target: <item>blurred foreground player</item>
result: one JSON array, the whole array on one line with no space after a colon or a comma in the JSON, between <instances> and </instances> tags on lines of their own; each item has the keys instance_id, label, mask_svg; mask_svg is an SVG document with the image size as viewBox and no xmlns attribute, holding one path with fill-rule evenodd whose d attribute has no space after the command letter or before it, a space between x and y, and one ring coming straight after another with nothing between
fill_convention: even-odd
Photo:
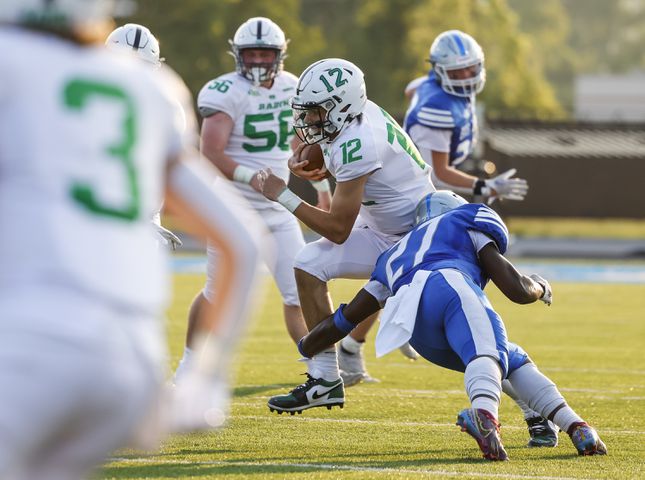
<instances>
[{"instance_id":1,"label":"blurred foreground player","mask_svg":"<svg viewBox=\"0 0 645 480\"><path fill-rule=\"evenodd\" d=\"M173 405L172 425L179 430L220 426L228 397L222 389L220 356L226 357L234 342L226 333L243 318L260 251L253 239L261 238L250 213L230 210L233 195L223 180L216 194L210 186L216 177L215 170L199 159L193 145L197 137L194 128L188 128L175 100L182 97L189 113L190 96L178 77L168 69L151 70L140 62L114 55L100 44L112 26L115 3L107 0L5 0L0 5L0 102L0 332L4 345L0 353L0 478L66 480L82 478L114 449L122 446L137 433L143 417L158 405L163 374L164 342L161 319L167 300L168 277L164 252L155 247L155 233L149 221L165 192L168 206L223 251L218 306L204 312L199 326L201 350L185 384L177 386L177 400Z\"/></svg>"}]
</instances>

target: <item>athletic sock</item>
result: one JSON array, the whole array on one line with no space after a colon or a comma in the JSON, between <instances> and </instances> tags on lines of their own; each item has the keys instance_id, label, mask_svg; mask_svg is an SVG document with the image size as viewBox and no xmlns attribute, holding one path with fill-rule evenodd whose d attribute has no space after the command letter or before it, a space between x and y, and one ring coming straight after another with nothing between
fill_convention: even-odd
<instances>
[{"instance_id":1,"label":"athletic sock","mask_svg":"<svg viewBox=\"0 0 645 480\"><path fill-rule=\"evenodd\" d=\"M523 414L525 420L533 418L540 417L541 415L530 408L526 402L519 398L508 379L502 380L502 391L514 401L521 410Z\"/></svg>"},{"instance_id":2,"label":"athletic sock","mask_svg":"<svg viewBox=\"0 0 645 480\"><path fill-rule=\"evenodd\" d=\"M498 362L490 357L480 357L473 360L466 366L464 378L465 387L473 408L477 409L480 408L486 410L490 413L497 419L501 393L501 371Z\"/></svg>"},{"instance_id":3,"label":"athletic sock","mask_svg":"<svg viewBox=\"0 0 645 480\"><path fill-rule=\"evenodd\" d=\"M311 358L308 362L308 371L311 376L315 378L321 378L327 381L334 381L340 378L336 349L333 347L323 351Z\"/></svg>"},{"instance_id":4,"label":"athletic sock","mask_svg":"<svg viewBox=\"0 0 645 480\"><path fill-rule=\"evenodd\" d=\"M527 403L529 407L537 412L542 416L549 419L564 431L568 431L569 428L574 422L584 422L567 403L553 382L539 371L536 365L532 363L528 363L513 372L508 378L514 390L520 399Z\"/></svg>"},{"instance_id":5,"label":"athletic sock","mask_svg":"<svg viewBox=\"0 0 645 480\"><path fill-rule=\"evenodd\" d=\"M358 341L354 339L348 335L341 340L341 347L348 352L352 354L360 353L359 352L365 343L365 341Z\"/></svg>"},{"instance_id":6,"label":"athletic sock","mask_svg":"<svg viewBox=\"0 0 645 480\"><path fill-rule=\"evenodd\" d=\"M185 345L183 355L181 359L175 372L174 379L175 384L178 378L181 378L184 374L190 361L191 357L193 353L192 349Z\"/></svg>"}]
</instances>

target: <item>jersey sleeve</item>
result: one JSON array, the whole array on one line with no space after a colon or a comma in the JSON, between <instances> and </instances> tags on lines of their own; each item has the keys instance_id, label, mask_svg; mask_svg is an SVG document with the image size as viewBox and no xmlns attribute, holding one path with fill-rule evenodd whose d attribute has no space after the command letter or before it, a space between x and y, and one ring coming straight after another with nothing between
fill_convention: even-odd
<instances>
[{"instance_id":1,"label":"jersey sleeve","mask_svg":"<svg viewBox=\"0 0 645 480\"><path fill-rule=\"evenodd\" d=\"M340 143L331 150L330 161L332 166L331 170L337 182L345 182L350 181L379 169L383 166L380 158L378 158L373 140L366 136L360 136L352 137L350 134L343 143L342 138Z\"/></svg>"},{"instance_id":2,"label":"jersey sleeve","mask_svg":"<svg viewBox=\"0 0 645 480\"><path fill-rule=\"evenodd\" d=\"M209 82L203 87L199 93L197 103L199 113L204 118L211 116L219 111L228 114L234 121L241 115L241 103L242 87L241 80L230 74L226 74L215 79Z\"/></svg>"},{"instance_id":3,"label":"jersey sleeve","mask_svg":"<svg viewBox=\"0 0 645 480\"><path fill-rule=\"evenodd\" d=\"M439 152L449 153L451 144L452 134L452 130L443 129L429 128L420 124L416 124L410 128L409 133L410 137L418 148Z\"/></svg>"},{"instance_id":4,"label":"jersey sleeve","mask_svg":"<svg viewBox=\"0 0 645 480\"><path fill-rule=\"evenodd\" d=\"M480 250L490 243L495 243L495 241L491 238L485 234L479 231L471 230L467 230L470 237L476 252L479 253Z\"/></svg>"},{"instance_id":5,"label":"jersey sleeve","mask_svg":"<svg viewBox=\"0 0 645 480\"><path fill-rule=\"evenodd\" d=\"M440 129L453 129L456 123L450 99L441 91L431 94L423 99L422 103L419 107L417 113L417 119L418 123L426 127Z\"/></svg>"},{"instance_id":6,"label":"jersey sleeve","mask_svg":"<svg viewBox=\"0 0 645 480\"><path fill-rule=\"evenodd\" d=\"M362 288L367 292L375 298L379 303L382 307L386 301L392 294L388 287L376 280L371 280Z\"/></svg>"},{"instance_id":7,"label":"jersey sleeve","mask_svg":"<svg viewBox=\"0 0 645 480\"><path fill-rule=\"evenodd\" d=\"M508 248L509 236L508 230L503 221L496 212L486 205L480 204L474 204L473 207L478 207L472 220L472 229L485 234L494 240L501 254L504 254Z\"/></svg>"}]
</instances>

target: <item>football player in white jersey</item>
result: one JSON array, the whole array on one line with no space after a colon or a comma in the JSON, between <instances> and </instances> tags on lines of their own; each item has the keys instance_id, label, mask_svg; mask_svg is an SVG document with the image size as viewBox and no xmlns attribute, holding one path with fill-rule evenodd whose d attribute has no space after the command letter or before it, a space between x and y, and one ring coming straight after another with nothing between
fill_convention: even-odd
<instances>
[{"instance_id":1,"label":"football player in white jersey","mask_svg":"<svg viewBox=\"0 0 645 480\"><path fill-rule=\"evenodd\" d=\"M128 23L113 30L106 40L106 46L111 50L121 53L133 54L154 67L159 67L163 60L160 56L159 42L147 27L138 24ZM160 237L159 245L170 245L173 250L182 245L180 238L171 231L162 226L160 211L156 211L152 218L152 222L155 226Z\"/></svg>"},{"instance_id":2,"label":"football player in white jersey","mask_svg":"<svg viewBox=\"0 0 645 480\"><path fill-rule=\"evenodd\" d=\"M299 147L290 162L293 173L306 178L319 178L326 171L336 179L337 184L328 213L303 201L289 189L283 179L267 170L261 172L263 191L267 197L283 205L305 224L324 237L304 247L295 259L296 279L307 327L311 329L333 311L327 284L333 278L368 278L379 255L414 226L414 210L419 200L434 189L430 179L430 170L407 135L389 114L367 98L363 72L355 65L343 59L325 59L312 64L301 74L292 104L296 133L308 144L321 143L326 168L309 171L304 170L306 163L298 158L303 147ZM320 385L329 390L341 385L335 392L342 397L344 393L335 348L331 348L309 361L309 382L298 388L310 391ZM322 403L326 399L324 395L313 402Z\"/></svg>"},{"instance_id":3,"label":"football player in white jersey","mask_svg":"<svg viewBox=\"0 0 645 480\"><path fill-rule=\"evenodd\" d=\"M239 27L230 43L232 55L235 59L236 70L218 77L206 84L198 95L198 110L203 119L201 139L201 152L225 175L232 180L241 193L261 216L275 241L277 248L275 263L268 266L282 296L284 318L289 335L296 343L306 332L293 271L294 257L305 244L298 222L284 207L266 199L259 191L256 173L261 169L269 167L287 182L289 174L287 162L296 143L292 128L292 115L289 101L295 92L297 77L283 70L288 41L280 27L268 18L256 17L248 20ZM215 290L213 275L219 261L217 249L208 246L207 284L195 299L191 308L185 353L176 374L181 377L184 361L190 357L194 319L205 300L212 301ZM329 183L325 181L316 183L320 205L327 208L330 200Z\"/></svg>"},{"instance_id":4,"label":"football player in white jersey","mask_svg":"<svg viewBox=\"0 0 645 480\"><path fill-rule=\"evenodd\" d=\"M167 205L209 237L222 251L220 296L216 305L205 310L198 327L205 361L194 363L187 382L177 386L178 398L191 399L189 404L175 403L173 422L177 428L208 427L222 423L221 396L217 395L219 356L226 358L234 339L227 336L245 316L249 287L255 275L263 232L251 213L233 208L238 194L226 190L226 182L217 194L211 185L217 172L197 155L195 128L186 129L175 99L181 98L190 112L190 94L179 78L167 68L153 71L135 60L110 53L100 44L112 27L113 2L104 0L5 0L0 3L0 172L0 335L4 341L0 354L0 478L63 480L81 479L112 450L128 441L159 398L165 354L161 318L166 307L168 282L166 252L155 248L155 233L149 220L166 190Z\"/></svg>"}]
</instances>

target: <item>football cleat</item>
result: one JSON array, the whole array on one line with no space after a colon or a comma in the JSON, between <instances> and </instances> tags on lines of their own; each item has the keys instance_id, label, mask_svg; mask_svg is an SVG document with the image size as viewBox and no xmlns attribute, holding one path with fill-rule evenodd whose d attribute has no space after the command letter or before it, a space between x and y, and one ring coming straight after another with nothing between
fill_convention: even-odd
<instances>
[{"instance_id":1,"label":"football cleat","mask_svg":"<svg viewBox=\"0 0 645 480\"><path fill-rule=\"evenodd\" d=\"M462 431L466 432L474 438L477 442L484 458L495 461L503 461L508 460L508 456L502 444L500 434L500 425L493 415L489 412L483 409L468 408L461 411L458 415L456 425L461 427Z\"/></svg>"},{"instance_id":2,"label":"football cleat","mask_svg":"<svg viewBox=\"0 0 645 480\"><path fill-rule=\"evenodd\" d=\"M576 422L569 429L569 435L579 455L583 456L600 455L607 455L607 449L595 430L585 422Z\"/></svg>"},{"instance_id":3,"label":"football cleat","mask_svg":"<svg viewBox=\"0 0 645 480\"><path fill-rule=\"evenodd\" d=\"M363 347L356 353L351 353L340 345L338 352L338 358L339 368L342 372L343 380L346 378L351 382L346 384L347 387L351 386L361 382L368 383L377 383L381 381L373 377L367 372L363 356ZM357 379L357 375L361 376Z\"/></svg>"},{"instance_id":4,"label":"football cleat","mask_svg":"<svg viewBox=\"0 0 645 480\"><path fill-rule=\"evenodd\" d=\"M340 375L343 381L344 387L349 387L357 384L363 381L363 374L359 372L355 373L345 372L344 370L340 370Z\"/></svg>"},{"instance_id":5,"label":"football cleat","mask_svg":"<svg viewBox=\"0 0 645 480\"><path fill-rule=\"evenodd\" d=\"M315 407L326 407L330 409L334 406L338 406L342 408L344 404L344 391L342 378L332 381L327 381L321 378L315 378L308 374L306 374L308 378L306 382L296 387L285 395L278 395L270 398L268 402L268 406L271 412L275 411L279 414L286 412L299 414L304 410Z\"/></svg>"},{"instance_id":6,"label":"football cleat","mask_svg":"<svg viewBox=\"0 0 645 480\"><path fill-rule=\"evenodd\" d=\"M416 361L420 356L409 343L408 344L407 342L400 347L399 346L399 351L407 358L413 361Z\"/></svg>"},{"instance_id":7,"label":"football cleat","mask_svg":"<svg viewBox=\"0 0 645 480\"><path fill-rule=\"evenodd\" d=\"M548 420L540 416L527 419L526 420L530 437L527 446L532 448L535 447L556 447L558 443L558 427Z\"/></svg>"}]
</instances>

